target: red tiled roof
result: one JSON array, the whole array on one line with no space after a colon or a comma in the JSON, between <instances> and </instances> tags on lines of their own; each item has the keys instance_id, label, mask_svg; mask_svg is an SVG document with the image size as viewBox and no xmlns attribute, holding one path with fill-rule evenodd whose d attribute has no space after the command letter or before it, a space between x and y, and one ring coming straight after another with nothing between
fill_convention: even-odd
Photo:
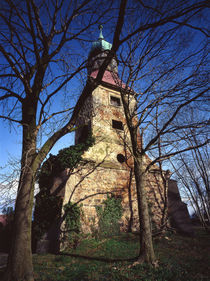
<instances>
[{"instance_id":1,"label":"red tiled roof","mask_svg":"<svg viewBox=\"0 0 210 281\"><path fill-rule=\"evenodd\" d=\"M126 87L125 83L122 82L119 77L118 74L114 73L115 72L111 72L107 70L104 73L102 80L102 82L104 82L112 85L115 86L119 87L126 88ZM93 78L96 78L98 73L98 70L94 70L96 71L94 71L89 75Z\"/></svg>"}]
</instances>

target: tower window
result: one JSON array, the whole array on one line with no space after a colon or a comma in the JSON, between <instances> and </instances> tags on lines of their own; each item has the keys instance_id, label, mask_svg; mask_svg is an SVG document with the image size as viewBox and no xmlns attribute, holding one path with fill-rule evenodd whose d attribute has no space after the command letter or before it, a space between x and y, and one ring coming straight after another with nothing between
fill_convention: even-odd
<instances>
[{"instance_id":1,"label":"tower window","mask_svg":"<svg viewBox=\"0 0 210 281\"><path fill-rule=\"evenodd\" d=\"M112 128L120 130L123 130L123 123L121 121L113 120L112 121Z\"/></svg>"},{"instance_id":2,"label":"tower window","mask_svg":"<svg viewBox=\"0 0 210 281\"><path fill-rule=\"evenodd\" d=\"M125 162L125 156L121 154L118 154L117 157L118 162L122 163Z\"/></svg>"},{"instance_id":3,"label":"tower window","mask_svg":"<svg viewBox=\"0 0 210 281\"><path fill-rule=\"evenodd\" d=\"M114 96L110 96L110 101L111 105L117 106L121 106L121 103L120 98Z\"/></svg>"}]
</instances>

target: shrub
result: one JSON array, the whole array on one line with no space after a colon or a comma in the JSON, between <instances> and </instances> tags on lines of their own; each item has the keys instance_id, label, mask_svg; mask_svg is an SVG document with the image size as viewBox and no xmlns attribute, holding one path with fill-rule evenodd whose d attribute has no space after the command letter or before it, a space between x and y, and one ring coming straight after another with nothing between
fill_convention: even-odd
<instances>
[{"instance_id":1,"label":"shrub","mask_svg":"<svg viewBox=\"0 0 210 281\"><path fill-rule=\"evenodd\" d=\"M76 248L80 240L81 236L81 223L80 219L82 214L82 210L81 209L82 205L80 205L80 206L71 202L70 202L65 205L64 206L64 220L65 224L63 240L65 245L69 248Z\"/></svg>"},{"instance_id":2,"label":"shrub","mask_svg":"<svg viewBox=\"0 0 210 281\"><path fill-rule=\"evenodd\" d=\"M103 201L103 206L96 206L96 210L99 221L98 222L98 234L99 236L108 237L110 236L119 234L120 230L120 220L122 216L123 212L123 209L121 203L121 198L116 198L115 196L111 195L107 195L107 199Z\"/></svg>"}]
</instances>

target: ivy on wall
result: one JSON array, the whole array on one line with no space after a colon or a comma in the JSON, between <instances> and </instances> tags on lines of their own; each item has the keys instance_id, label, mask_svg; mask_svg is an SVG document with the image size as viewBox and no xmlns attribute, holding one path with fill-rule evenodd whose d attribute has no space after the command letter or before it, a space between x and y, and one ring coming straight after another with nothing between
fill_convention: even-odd
<instances>
[{"instance_id":1,"label":"ivy on wall","mask_svg":"<svg viewBox=\"0 0 210 281\"><path fill-rule=\"evenodd\" d=\"M64 242L65 248L76 248L80 240L81 236L81 217L83 213L81 209L82 205L83 204L79 205L69 202L68 203L64 205L64 210L65 224L63 236L62 238Z\"/></svg>"},{"instance_id":2,"label":"ivy on wall","mask_svg":"<svg viewBox=\"0 0 210 281\"><path fill-rule=\"evenodd\" d=\"M40 191L43 186L45 186L49 187L49 182L50 184L53 179L53 177L58 176L61 172L67 168L72 169L74 169L82 159L83 154L88 148L94 144L94 138L91 136L89 136L86 141L86 142L65 148L59 151L59 152L56 156L51 154L50 155L48 159L44 162L39 173L38 174L38 181L40 189Z\"/></svg>"},{"instance_id":3,"label":"ivy on wall","mask_svg":"<svg viewBox=\"0 0 210 281\"><path fill-rule=\"evenodd\" d=\"M44 162L37 176L37 180L39 185L40 191L36 197L36 202L34 214L33 233L33 238L34 244L43 237L44 233L48 232L54 221L55 221L61 217L62 202L62 198L58 196L56 190L51 194L51 189L55 177L60 175L63 170L68 169L72 170L79 164L82 159L82 155L88 148L94 144L94 138L89 135L85 142L72 146L60 150L58 154L54 155L50 154L49 158Z\"/></svg>"},{"instance_id":4,"label":"ivy on wall","mask_svg":"<svg viewBox=\"0 0 210 281\"><path fill-rule=\"evenodd\" d=\"M103 201L103 202L102 206L96 206L96 210L98 218L98 236L104 237L108 237L110 236L119 234L120 230L120 218L121 220L123 214L123 210L121 202L121 198L116 197L113 195L107 195L107 199Z\"/></svg>"}]
</instances>

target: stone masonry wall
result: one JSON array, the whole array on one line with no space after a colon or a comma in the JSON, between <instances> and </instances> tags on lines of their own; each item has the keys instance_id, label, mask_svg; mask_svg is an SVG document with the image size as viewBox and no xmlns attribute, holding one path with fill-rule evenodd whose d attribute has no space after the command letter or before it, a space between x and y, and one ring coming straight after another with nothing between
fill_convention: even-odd
<instances>
[{"instance_id":1,"label":"stone masonry wall","mask_svg":"<svg viewBox=\"0 0 210 281\"><path fill-rule=\"evenodd\" d=\"M78 129L76 133L76 142L81 134L83 125L90 123L92 135L95 137L95 144L86 151L83 156L84 164L79 165L70 176L65 186L64 205L69 201L83 203L83 212L82 225L85 232L91 231L91 225L94 221L97 223L96 211L95 207L102 204L103 200L107 198L107 193L112 193L122 198L122 203L124 210L121 226L123 230L132 230L134 231L139 229L138 214L135 182L132 170L133 162L130 151L131 142L130 139L120 95L118 91L104 87L100 85L93 93L91 97L87 99L81 111L77 121ZM156 224L160 224L161 218L161 210L163 206L163 199L161 195L163 188L163 184L160 176L158 172L150 172L147 176L147 191L150 208L152 215L152 219ZM123 130L113 128L112 124L112 120L120 121L123 125ZM111 96L120 99L120 105L113 105L111 102ZM126 162L118 162L118 154L125 156ZM131 107L135 107L135 101L131 99ZM139 133L138 138L139 144L141 147L141 139ZM147 158L145 163L149 161Z\"/></svg>"},{"instance_id":2,"label":"stone masonry wall","mask_svg":"<svg viewBox=\"0 0 210 281\"><path fill-rule=\"evenodd\" d=\"M82 203L83 207L82 227L84 232L91 232L91 227L95 220L96 226L97 224L96 206L101 205L107 197L107 194L111 193L118 197L122 197L122 204L124 211L121 223L121 229L125 231L138 231L139 229L138 212L135 182L133 174L129 168L111 167L110 165L102 165L98 166L88 164L79 166L70 176L66 184L64 200L64 205L70 201L78 204ZM157 182L157 177L152 173L148 173L147 190L148 199L151 210L153 223L160 226L161 220L161 212L163 205L161 194L158 190L159 182Z\"/></svg>"}]
</instances>

